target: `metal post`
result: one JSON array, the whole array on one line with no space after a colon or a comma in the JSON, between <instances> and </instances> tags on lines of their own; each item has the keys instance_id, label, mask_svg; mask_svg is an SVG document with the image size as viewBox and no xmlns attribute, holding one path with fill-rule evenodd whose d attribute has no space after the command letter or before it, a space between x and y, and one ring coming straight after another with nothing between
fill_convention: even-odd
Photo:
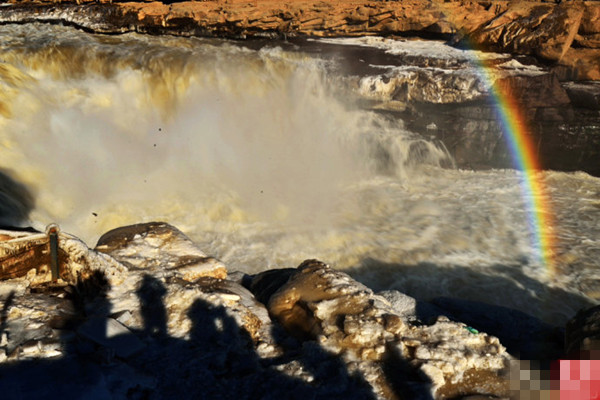
<instances>
[{"instance_id":1,"label":"metal post","mask_svg":"<svg viewBox=\"0 0 600 400\"><path fill-rule=\"evenodd\" d=\"M52 224L47 227L46 231L49 237L51 266L52 281L55 282L59 279L59 271L58 248L58 235L59 229L57 225Z\"/></svg>"}]
</instances>

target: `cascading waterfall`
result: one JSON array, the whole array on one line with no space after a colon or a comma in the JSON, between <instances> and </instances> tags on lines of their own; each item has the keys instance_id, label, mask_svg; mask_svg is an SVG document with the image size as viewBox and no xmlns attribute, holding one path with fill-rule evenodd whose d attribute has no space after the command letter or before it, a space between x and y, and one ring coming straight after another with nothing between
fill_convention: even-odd
<instances>
[{"instance_id":1,"label":"cascading waterfall","mask_svg":"<svg viewBox=\"0 0 600 400\"><path fill-rule=\"evenodd\" d=\"M221 258L230 268L252 273L270 268L295 266L305 258L318 258L353 273L376 289L396 288L420 298L451 294L516 307L528 306L533 313L549 321L562 322L597 295L588 283L598 279L592 267L597 263L600 181L585 174L545 173L547 184L553 189L566 269L550 282L533 259L517 170L463 171L450 168L452 161L443 147L405 129L401 120L358 107L351 98L341 98L332 60L272 45L255 50L228 41L125 35L116 37L91 35L60 26L0 26L0 169L7 184L3 186L4 204L19 203L26 187L34 201L28 218L19 222L41 229L52 221L91 244L107 229L141 221L164 220L180 228L209 253ZM432 269L442 278L432 281Z\"/></svg>"}]
</instances>

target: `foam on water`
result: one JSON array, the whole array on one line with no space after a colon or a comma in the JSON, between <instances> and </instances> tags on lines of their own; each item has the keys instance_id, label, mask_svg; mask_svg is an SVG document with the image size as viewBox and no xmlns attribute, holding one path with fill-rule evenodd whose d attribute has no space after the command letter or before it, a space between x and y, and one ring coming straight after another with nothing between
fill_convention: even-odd
<instances>
[{"instance_id":1,"label":"foam on water","mask_svg":"<svg viewBox=\"0 0 600 400\"><path fill-rule=\"evenodd\" d=\"M379 37L356 37L354 38L332 38L318 39L320 42L345 45L351 45L382 49L387 53L397 55L405 55L427 57L435 56L436 59L441 59L455 61L468 61L474 58L495 59L503 59L511 57L507 54L503 54L461 49L450 46L442 41L405 40L407 39L396 40Z\"/></svg>"},{"instance_id":2,"label":"foam on water","mask_svg":"<svg viewBox=\"0 0 600 400\"><path fill-rule=\"evenodd\" d=\"M597 281L594 270L597 263L600 180L583 174L543 173L554 203L564 269L550 282L537 263L528 235L525 209L519 187L520 172L509 170L471 172L440 168L451 163L443 147L405 130L401 121L355 107L350 99L339 99L328 61L275 47L252 50L221 41L136 36L108 37L90 35L62 27L37 26L32 32L24 26L1 26L0 82L6 89L0 98L0 168L33 191L36 203L27 222L41 229L51 221L92 244L108 229L141 221L162 220L181 228L207 253L222 259L230 269L257 272L268 268L297 266L305 258L319 258L338 268L346 269L376 289L396 288L420 298L453 295L530 309L532 313L552 322L562 322L581 306L589 305L598 292L585 282Z\"/></svg>"}]
</instances>

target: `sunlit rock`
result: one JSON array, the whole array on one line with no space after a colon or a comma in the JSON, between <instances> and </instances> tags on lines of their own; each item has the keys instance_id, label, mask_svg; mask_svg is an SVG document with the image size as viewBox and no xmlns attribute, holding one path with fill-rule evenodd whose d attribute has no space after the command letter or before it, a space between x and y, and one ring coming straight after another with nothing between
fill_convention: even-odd
<instances>
[{"instance_id":1,"label":"sunlit rock","mask_svg":"<svg viewBox=\"0 0 600 400\"><path fill-rule=\"evenodd\" d=\"M9 285L0 292L3 305L0 328L0 360L6 366L18 366L18 360L46 358L60 360L65 357L83 357L94 365L114 365L132 375L124 387L152 389L167 397L182 394L180 384L194 375L194 389L185 389L187 394L228 393L242 394L250 386L253 394L263 399L265 393L299 391L307 396L366 399L374 398L389 399L431 397L439 399L476 395L508 396L508 384L504 376L511 358L497 338L442 316L429 325L418 319L416 300L393 290L377 295L361 283L317 260L306 260L298 268L266 271L253 277L238 273L231 274L233 281L212 276L187 277L176 268L181 258L200 251L174 227L158 223L121 228L105 235L98 244L112 255L92 251L80 241L61 233L60 246L77 279L70 286L26 285L17 292L18 284L27 277L9 278L1 284ZM106 382L121 382L112 372L103 370ZM23 233L5 233L12 238L23 238Z\"/></svg>"},{"instance_id":2,"label":"sunlit rock","mask_svg":"<svg viewBox=\"0 0 600 400\"><path fill-rule=\"evenodd\" d=\"M150 269L159 267L166 270L174 271L184 279L190 281L206 276L224 279L227 275L226 267L219 261L206 255L188 238L176 228L168 224L160 222L153 222L122 227L110 231L101 236L94 250L108 254L129 268Z\"/></svg>"},{"instance_id":3,"label":"sunlit rock","mask_svg":"<svg viewBox=\"0 0 600 400\"><path fill-rule=\"evenodd\" d=\"M565 56L554 69L558 76L563 80L589 81L590 80L596 81L600 80L600 64L599 49L579 48L570 48L567 51Z\"/></svg>"},{"instance_id":4,"label":"sunlit rock","mask_svg":"<svg viewBox=\"0 0 600 400\"><path fill-rule=\"evenodd\" d=\"M0 231L0 260L2 261L0 265L0 279L8 279L27 276L31 280L50 281L50 260L49 237L43 233L30 232L8 231Z\"/></svg>"},{"instance_id":5,"label":"sunlit rock","mask_svg":"<svg viewBox=\"0 0 600 400\"><path fill-rule=\"evenodd\" d=\"M290 332L305 340L314 339L325 349L341 356L348 362L357 362L364 366L371 363L377 372L371 375L369 381L381 394L393 391L398 379L385 372L389 365L406 363L414 376L421 374L422 378L413 378L416 384L425 387L430 386L432 394L437 398L447 398L471 394L507 395L509 389L504 376L510 357L497 338L480 333L464 324L449 321L446 317L440 317L434 325L413 325L399 315L385 298L374 294L370 289L355 281L345 273L333 270L317 260L307 260L299 266L297 272L270 297L268 303L269 312Z\"/></svg>"},{"instance_id":6,"label":"sunlit rock","mask_svg":"<svg viewBox=\"0 0 600 400\"><path fill-rule=\"evenodd\" d=\"M569 5L557 6L532 2L521 2L511 4L506 12L500 15L481 27L471 34L472 39L478 43L486 46L495 50L520 54L534 54L548 60L557 61L563 57L571 45L577 32L584 13L583 6L575 6Z\"/></svg>"},{"instance_id":7,"label":"sunlit rock","mask_svg":"<svg viewBox=\"0 0 600 400\"><path fill-rule=\"evenodd\" d=\"M281 5L271 1L241 2L176 2L169 4L154 2L135 2L108 4L76 4L59 1L25 2L0 9L0 22L7 23L37 20L73 25L101 33L120 33L132 31L147 33L245 38L252 36L284 37L302 35L317 37L386 35L392 34L443 35L464 35L469 43L498 51L532 55L552 62L579 57L579 53L567 53L574 43L597 50L598 18L600 7L596 2L563 2L559 4L548 2L503 2L485 3L470 1L427 2L416 0L397 2L340 1L335 3L304 0ZM593 70L576 61L571 63L574 73L582 77L593 75Z\"/></svg>"},{"instance_id":8,"label":"sunlit rock","mask_svg":"<svg viewBox=\"0 0 600 400\"><path fill-rule=\"evenodd\" d=\"M89 277L97 269L106 270L110 275L116 270L122 270L124 267L108 256L91 251L82 241L70 235L62 233L54 224L48 228L53 229L57 238L57 251L54 255L50 248L50 229L47 233L23 231L0 230L0 280L15 278L22 278L26 286L46 284L55 281L60 285L69 284L74 284L81 280ZM57 263L57 277L53 276L51 269L53 257Z\"/></svg>"}]
</instances>

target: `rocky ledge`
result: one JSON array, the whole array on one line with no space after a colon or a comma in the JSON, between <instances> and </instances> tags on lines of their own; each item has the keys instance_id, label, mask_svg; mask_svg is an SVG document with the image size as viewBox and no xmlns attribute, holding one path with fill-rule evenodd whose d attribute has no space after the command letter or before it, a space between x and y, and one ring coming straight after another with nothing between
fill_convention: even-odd
<instances>
[{"instance_id":1,"label":"rocky ledge","mask_svg":"<svg viewBox=\"0 0 600 400\"><path fill-rule=\"evenodd\" d=\"M91 31L103 33L121 33L133 31L144 33L227 37L232 38L309 36L330 37L367 35L441 37L458 41L479 49L533 56L552 65L563 80L600 80L600 1L574 1L557 4L533 1L434 1L420 0L388 1L345 0L341 1L291 0L284 2L273 0L222 0L195 2L160 2L88 3L81 1L74 3L55 1L3 3L0 12L0 23L18 23L36 21L71 24Z\"/></svg>"},{"instance_id":2,"label":"rocky ledge","mask_svg":"<svg viewBox=\"0 0 600 400\"><path fill-rule=\"evenodd\" d=\"M122 227L104 234L93 251L76 238L52 228L46 233L9 230L0 230L0 298L3 304L0 314L0 391L10 399L69 398L108 398L131 399L187 398L252 399L305 398L393 399L506 398L511 394L510 372L518 355L557 358L562 354L562 343L555 330L518 311L503 312L482 304L446 299L427 306L428 318L416 314L416 300L396 291L376 293L347 275L316 260L306 260L297 268L269 270L253 276L230 271L219 261L202 253L183 233L168 224L158 222ZM494 323L508 328L499 336L518 338L510 353L499 339L447 315L475 316L485 308L488 321L493 314L503 320ZM569 351L592 350L598 339L576 321L596 323L591 311L570 323ZM535 348L537 353L524 355L523 350ZM58 246L48 245L55 234Z\"/></svg>"}]
</instances>

